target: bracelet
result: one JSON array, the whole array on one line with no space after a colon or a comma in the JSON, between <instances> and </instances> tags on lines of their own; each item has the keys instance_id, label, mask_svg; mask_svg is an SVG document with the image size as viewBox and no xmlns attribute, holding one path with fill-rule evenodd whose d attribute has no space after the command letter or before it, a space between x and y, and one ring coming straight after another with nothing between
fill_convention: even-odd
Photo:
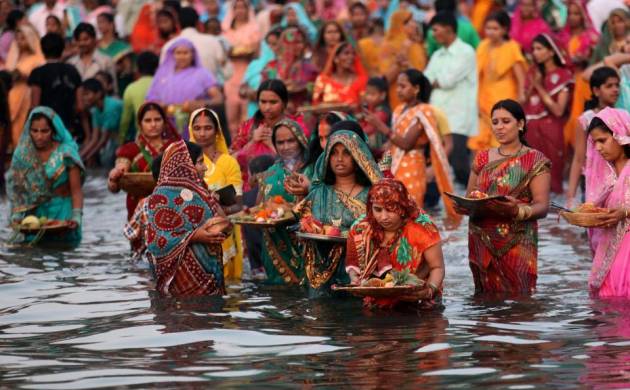
<instances>
[{"instance_id":1,"label":"bracelet","mask_svg":"<svg viewBox=\"0 0 630 390\"><path fill-rule=\"evenodd\" d=\"M518 221L522 221L528 219L532 216L533 212L531 207L526 205L522 205L524 206L518 206L518 212L516 217L514 218Z\"/></svg>"}]
</instances>

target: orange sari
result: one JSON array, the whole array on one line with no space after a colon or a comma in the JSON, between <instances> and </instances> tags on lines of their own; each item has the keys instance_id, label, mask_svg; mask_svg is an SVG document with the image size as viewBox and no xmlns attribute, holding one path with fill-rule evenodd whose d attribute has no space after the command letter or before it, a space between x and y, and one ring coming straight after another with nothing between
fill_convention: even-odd
<instances>
[{"instance_id":1,"label":"orange sari","mask_svg":"<svg viewBox=\"0 0 630 390\"><path fill-rule=\"evenodd\" d=\"M355 53L354 66L354 73L356 77L351 83L345 84L334 79L334 60L335 54L341 50L340 46L349 44L347 43L341 43L334 49L327 62L325 69L316 79L312 98L312 104L316 105L324 103L341 103L351 105L358 105L360 102L360 95L365 89L368 77L363 66L359 55Z\"/></svg>"},{"instance_id":2,"label":"orange sari","mask_svg":"<svg viewBox=\"0 0 630 390\"><path fill-rule=\"evenodd\" d=\"M447 157L442 144L441 138L437 130L437 123L430 105L424 104L419 104L408 109L403 105L399 105L393 113L393 131L398 135L404 136L413 126L419 123L422 125L423 130L413 149L406 151L392 144L390 150L392 158L391 171L395 178L403 183L418 206L423 207L426 190L426 167L427 163L424 153L425 145L430 144L430 157L437 184L441 194L449 218L458 224L462 217L456 213L450 200L442 193L454 191L449 173L450 169Z\"/></svg>"}]
</instances>

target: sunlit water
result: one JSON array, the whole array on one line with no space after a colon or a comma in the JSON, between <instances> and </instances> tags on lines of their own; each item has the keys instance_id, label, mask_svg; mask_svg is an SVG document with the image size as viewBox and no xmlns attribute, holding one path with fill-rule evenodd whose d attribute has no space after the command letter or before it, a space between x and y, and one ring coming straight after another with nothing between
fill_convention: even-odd
<instances>
[{"instance_id":1,"label":"sunlit water","mask_svg":"<svg viewBox=\"0 0 630 390\"><path fill-rule=\"evenodd\" d=\"M586 291L590 262L584 232L559 221L554 214L541 223L538 291L530 298L474 298L467 258L466 226L443 234L447 271L445 283L445 310L440 313L390 312L365 312L359 300L308 300L299 288L271 287L248 282L229 286L227 298L168 299L154 294L148 265L129 260L128 245L120 232L125 217L124 196L107 194L104 178L92 178L87 181L83 244L78 249L66 252L0 248L0 387L34 389L73 389L103 387L223 388L246 387L258 388L273 383L279 387L350 386L365 388L418 388L423 385L447 388L630 388L630 306L629 302L592 300ZM5 240L11 232L2 227L0 239ZM0 203L3 219L7 214L7 203Z\"/></svg>"}]
</instances>

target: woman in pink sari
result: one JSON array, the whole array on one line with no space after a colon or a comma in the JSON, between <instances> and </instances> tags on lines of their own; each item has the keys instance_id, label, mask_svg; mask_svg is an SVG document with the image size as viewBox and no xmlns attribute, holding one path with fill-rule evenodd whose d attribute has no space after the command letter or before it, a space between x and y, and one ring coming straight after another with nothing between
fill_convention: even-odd
<instances>
[{"instance_id":1,"label":"woman in pink sari","mask_svg":"<svg viewBox=\"0 0 630 390\"><path fill-rule=\"evenodd\" d=\"M597 240L593 242L594 248L594 255L589 285L593 294L598 297L619 297L630 298L630 166L628 162L630 157L630 114L625 110L610 108L605 108L598 113L591 122L588 130L589 134L585 174L587 183L586 192L594 196L596 206L609 209L608 213L602 217L598 229Z\"/></svg>"},{"instance_id":2,"label":"woman in pink sari","mask_svg":"<svg viewBox=\"0 0 630 390\"><path fill-rule=\"evenodd\" d=\"M248 0L235 0L228 11L222 23L223 35L231 45L230 58L233 65L233 75L225 82L226 107L229 129L233 139L236 135L236 130L242 121L246 120L247 110L247 101L240 97L239 91L242 80L248 65L258 49L262 36L252 8Z\"/></svg>"},{"instance_id":3,"label":"woman in pink sari","mask_svg":"<svg viewBox=\"0 0 630 390\"><path fill-rule=\"evenodd\" d=\"M512 23L510 31L510 37L519 43L525 53L530 53L532 43L535 37L540 34L551 34L551 29L541 16L539 11L537 8L535 0L521 0L514 13L512 19Z\"/></svg>"}]
</instances>

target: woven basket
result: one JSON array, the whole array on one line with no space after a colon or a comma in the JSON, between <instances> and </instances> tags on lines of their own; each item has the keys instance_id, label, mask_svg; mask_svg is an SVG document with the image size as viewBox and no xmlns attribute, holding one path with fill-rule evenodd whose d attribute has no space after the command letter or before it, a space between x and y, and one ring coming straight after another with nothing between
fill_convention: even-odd
<instances>
[{"instance_id":1,"label":"woven basket","mask_svg":"<svg viewBox=\"0 0 630 390\"><path fill-rule=\"evenodd\" d=\"M127 173L122 176L119 183L121 189L131 195L139 197L145 197L151 194L156 184L151 173L149 172L144 172L140 173Z\"/></svg>"},{"instance_id":2,"label":"woven basket","mask_svg":"<svg viewBox=\"0 0 630 390\"><path fill-rule=\"evenodd\" d=\"M569 224L577 226L589 228L590 227L595 227L601 223L600 217L606 215L606 213L598 212L591 213L579 212L571 212L561 211L560 214Z\"/></svg>"}]
</instances>

